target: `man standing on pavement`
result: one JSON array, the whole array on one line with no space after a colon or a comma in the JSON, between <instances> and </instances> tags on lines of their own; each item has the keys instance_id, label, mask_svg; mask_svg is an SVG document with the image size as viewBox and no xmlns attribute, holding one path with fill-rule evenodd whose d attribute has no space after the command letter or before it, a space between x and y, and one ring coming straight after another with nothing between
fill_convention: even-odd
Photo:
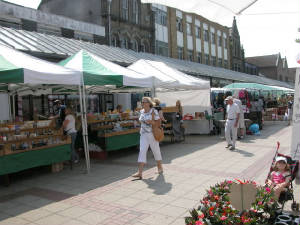
<instances>
[{"instance_id":1,"label":"man standing on pavement","mask_svg":"<svg viewBox=\"0 0 300 225\"><path fill-rule=\"evenodd\" d=\"M245 127L244 114L242 103L240 99L236 97L234 97L233 102L234 103L238 105L240 112L239 120L238 125L238 135L237 135L239 139L243 139L244 137L244 131Z\"/></svg>"},{"instance_id":2,"label":"man standing on pavement","mask_svg":"<svg viewBox=\"0 0 300 225\"><path fill-rule=\"evenodd\" d=\"M232 96L228 96L225 100L227 104L227 117L225 127L225 136L227 144L226 148L229 148L230 150L234 150L237 137L237 130L240 114L240 110L237 104L233 102L233 98Z\"/></svg>"}]
</instances>

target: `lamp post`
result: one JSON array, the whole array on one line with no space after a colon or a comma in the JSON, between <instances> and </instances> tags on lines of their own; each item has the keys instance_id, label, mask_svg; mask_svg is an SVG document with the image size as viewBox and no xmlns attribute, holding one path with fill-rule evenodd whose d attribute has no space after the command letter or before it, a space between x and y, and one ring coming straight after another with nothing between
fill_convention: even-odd
<instances>
[{"instance_id":1,"label":"lamp post","mask_svg":"<svg viewBox=\"0 0 300 225\"><path fill-rule=\"evenodd\" d=\"M107 0L108 4L108 45L111 46L111 4L112 0Z\"/></svg>"}]
</instances>

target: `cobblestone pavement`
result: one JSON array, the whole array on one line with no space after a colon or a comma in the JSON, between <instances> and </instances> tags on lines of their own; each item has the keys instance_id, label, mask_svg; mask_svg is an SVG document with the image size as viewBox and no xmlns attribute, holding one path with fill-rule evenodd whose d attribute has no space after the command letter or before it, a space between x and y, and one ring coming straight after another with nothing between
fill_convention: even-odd
<instances>
[{"instance_id":1,"label":"cobblestone pavement","mask_svg":"<svg viewBox=\"0 0 300 225\"><path fill-rule=\"evenodd\" d=\"M184 225L184 216L188 216L188 210L197 206L206 189L218 182L229 178L253 179L259 183L263 184L269 170L275 151L277 141L281 142L280 152L289 154L291 138L291 127L281 124L272 124L265 127L260 136L248 136L243 140L238 142L235 152L225 149L225 140L220 136L203 136L195 135L187 137L184 143L171 144L163 145L161 149L164 163L164 175L156 174L155 162L150 150L148 156L148 163L142 180L132 180L131 176L137 169L137 150L126 151L111 155L107 161L92 161L91 165L92 169L89 174L84 174L84 161L71 170L67 166L61 173L36 173L32 176L25 175L15 179L9 187L0 186L0 225L26 224L65 225L107 224L150 225ZM299 184L295 184L295 196L299 203L300 193ZM287 202L285 209L290 211L290 202Z\"/></svg>"}]
</instances>

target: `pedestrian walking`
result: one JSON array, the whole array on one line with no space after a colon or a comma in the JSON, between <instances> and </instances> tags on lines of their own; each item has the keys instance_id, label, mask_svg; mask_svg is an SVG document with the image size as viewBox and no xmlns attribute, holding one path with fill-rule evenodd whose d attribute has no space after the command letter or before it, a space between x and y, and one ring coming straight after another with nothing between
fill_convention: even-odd
<instances>
[{"instance_id":1,"label":"pedestrian walking","mask_svg":"<svg viewBox=\"0 0 300 225\"><path fill-rule=\"evenodd\" d=\"M146 164L147 158L147 153L149 146L150 146L157 164L158 173L161 174L163 173L162 160L162 158L160 150L159 142L155 140L152 130L152 125L154 125L155 121L154 120L161 120L160 119L158 112L153 108L154 104L151 99L152 98L147 97L143 97L142 102L142 110L140 111L140 115L139 120L141 124L140 133L140 149L138 159L138 172L131 176L137 178L142 179L142 175L144 166ZM152 120L153 117L155 119L153 120Z\"/></svg>"},{"instance_id":2,"label":"pedestrian walking","mask_svg":"<svg viewBox=\"0 0 300 225\"><path fill-rule=\"evenodd\" d=\"M240 110L237 104L233 102L233 98L232 96L228 96L225 100L227 105L226 112L227 110L227 117L225 127L225 136L227 144L226 148L230 148L228 149L233 150L235 149L235 147L237 136L237 130L240 114Z\"/></svg>"},{"instance_id":3,"label":"pedestrian walking","mask_svg":"<svg viewBox=\"0 0 300 225\"><path fill-rule=\"evenodd\" d=\"M292 120L293 112L293 97L291 96L289 96L289 100L287 104L288 104L287 110L288 118L288 125L290 125Z\"/></svg>"},{"instance_id":4,"label":"pedestrian walking","mask_svg":"<svg viewBox=\"0 0 300 225\"><path fill-rule=\"evenodd\" d=\"M75 144L77 133L75 126L75 118L73 114L72 115L72 110L69 108L65 109L66 115L64 122L63 120L63 125L64 131L66 134L71 136L71 158L72 162L77 163L79 162L79 157L78 153L77 153L75 148Z\"/></svg>"}]
</instances>

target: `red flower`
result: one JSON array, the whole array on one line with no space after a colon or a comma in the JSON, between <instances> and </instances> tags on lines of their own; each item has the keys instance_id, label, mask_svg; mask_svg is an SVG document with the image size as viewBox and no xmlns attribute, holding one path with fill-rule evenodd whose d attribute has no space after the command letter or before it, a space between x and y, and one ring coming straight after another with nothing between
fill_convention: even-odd
<instances>
[{"instance_id":1,"label":"red flower","mask_svg":"<svg viewBox=\"0 0 300 225\"><path fill-rule=\"evenodd\" d=\"M236 179L236 182L237 180L240 184L244 184L246 183L240 180L241 179Z\"/></svg>"},{"instance_id":2,"label":"red flower","mask_svg":"<svg viewBox=\"0 0 300 225\"><path fill-rule=\"evenodd\" d=\"M214 215L212 211L209 211L209 215L212 216Z\"/></svg>"},{"instance_id":3,"label":"red flower","mask_svg":"<svg viewBox=\"0 0 300 225\"><path fill-rule=\"evenodd\" d=\"M264 202L260 201L259 200L258 205L262 205L263 203Z\"/></svg>"},{"instance_id":4,"label":"red flower","mask_svg":"<svg viewBox=\"0 0 300 225\"><path fill-rule=\"evenodd\" d=\"M269 194L271 191L272 190L268 187L266 187L266 190Z\"/></svg>"},{"instance_id":5,"label":"red flower","mask_svg":"<svg viewBox=\"0 0 300 225\"><path fill-rule=\"evenodd\" d=\"M223 221L227 219L227 217L223 215L220 219Z\"/></svg>"},{"instance_id":6,"label":"red flower","mask_svg":"<svg viewBox=\"0 0 300 225\"><path fill-rule=\"evenodd\" d=\"M203 222L201 221L196 221L195 225L203 225Z\"/></svg>"},{"instance_id":7,"label":"red flower","mask_svg":"<svg viewBox=\"0 0 300 225\"><path fill-rule=\"evenodd\" d=\"M229 184L230 184L234 183L230 180L226 182Z\"/></svg>"},{"instance_id":8,"label":"red flower","mask_svg":"<svg viewBox=\"0 0 300 225\"><path fill-rule=\"evenodd\" d=\"M217 195L216 196L215 194L214 199L218 201L220 197Z\"/></svg>"},{"instance_id":9,"label":"red flower","mask_svg":"<svg viewBox=\"0 0 300 225\"><path fill-rule=\"evenodd\" d=\"M200 219L203 219L204 218L204 214L200 214L202 215L198 215L199 220Z\"/></svg>"}]
</instances>

